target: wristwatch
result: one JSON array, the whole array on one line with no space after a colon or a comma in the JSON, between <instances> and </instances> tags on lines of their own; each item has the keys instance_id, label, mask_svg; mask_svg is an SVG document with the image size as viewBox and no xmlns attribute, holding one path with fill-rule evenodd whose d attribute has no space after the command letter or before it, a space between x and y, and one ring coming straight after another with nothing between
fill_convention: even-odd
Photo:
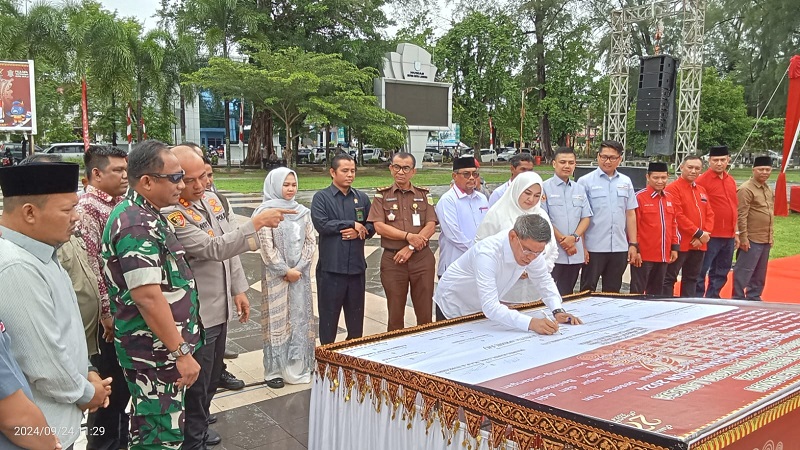
<instances>
[{"instance_id":1,"label":"wristwatch","mask_svg":"<svg viewBox=\"0 0 800 450\"><path fill-rule=\"evenodd\" d=\"M415 247L414 246L409 244L408 247L412 252L415 251Z\"/></svg>"},{"instance_id":2,"label":"wristwatch","mask_svg":"<svg viewBox=\"0 0 800 450\"><path fill-rule=\"evenodd\" d=\"M560 313L565 313L566 315L566 311L562 308L558 308L553 310L552 311L553 316Z\"/></svg>"},{"instance_id":3,"label":"wristwatch","mask_svg":"<svg viewBox=\"0 0 800 450\"><path fill-rule=\"evenodd\" d=\"M575 238L576 242L580 241L580 236L578 234L574 233L570 235L573 236Z\"/></svg>"},{"instance_id":4,"label":"wristwatch","mask_svg":"<svg viewBox=\"0 0 800 450\"><path fill-rule=\"evenodd\" d=\"M634 247L638 250L639 248L639 246L638 242L629 242L629 247Z\"/></svg>"},{"instance_id":5,"label":"wristwatch","mask_svg":"<svg viewBox=\"0 0 800 450\"><path fill-rule=\"evenodd\" d=\"M192 349L190 345L186 342L181 342L178 348L174 351L170 352L170 355L176 358L186 355L191 354Z\"/></svg>"}]
</instances>

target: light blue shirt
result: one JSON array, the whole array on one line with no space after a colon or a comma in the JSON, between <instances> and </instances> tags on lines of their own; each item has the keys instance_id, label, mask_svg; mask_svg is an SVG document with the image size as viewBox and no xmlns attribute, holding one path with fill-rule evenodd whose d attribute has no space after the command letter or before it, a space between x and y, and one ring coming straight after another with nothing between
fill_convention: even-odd
<instances>
[{"instance_id":1,"label":"light blue shirt","mask_svg":"<svg viewBox=\"0 0 800 450\"><path fill-rule=\"evenodd\" d=\"M4 227L0 226L2 233L0 240L0 315L6 326L15 334L10 346L12 355L18 363L30 386L34 402L42 411L48 423L57 433L64 448L71 446L78 439L83 414L77 405L89 403L94 393L94 386L86 379L89 363L84 331L76 296L69 276L59 263L56 254L56 248Z\"/></svg>"},{"instance_id":2,"label":"light blue shirt","mask_svg":"<svg viewBox=\"0 0 800 450\"><path fill-rule=\"evenodd\" d=\"M477 229L484 217L488 209L488 200L482 193L475 191L471 194L466 194L455 185L444 194L436 205L435 209L441 228L439 242L440 254L437 275L442 276L449 265L453 263L473 245Z\"/></svg>"},{"instance_id":3,"label":"light blue shirt","mask_svg":"<svg viewBox=\"0 0 800 450\"><path fill-rule=\"evenodd\" d=\"M544 182L542 186L544 197L542 203L542 207L549 215L552 225L564 235L574 234L581 219L594 216L585 189L582 185L570 180L566 182L556 176L554 176ZM566 251L557 244L558 256L555 264L584 264L584 255L583 238L576 242L577 253L571 256L567 255Z\"/></svg>"},{"instance_id":4,"label":"light blue shirt","mask_svg":"<svg viewBox=\"0 0 800 450\"><path fill-rule=\"evenodd\" d=\"M638 204L631 178L617 171L610 177L599 168L579 178L576 182L583 186L586 190L593 215L591 222L585 234L585 245L589 252L628 252L628 240L626 232L626 212L637 208Z\"/></svg>"}]
</instances>

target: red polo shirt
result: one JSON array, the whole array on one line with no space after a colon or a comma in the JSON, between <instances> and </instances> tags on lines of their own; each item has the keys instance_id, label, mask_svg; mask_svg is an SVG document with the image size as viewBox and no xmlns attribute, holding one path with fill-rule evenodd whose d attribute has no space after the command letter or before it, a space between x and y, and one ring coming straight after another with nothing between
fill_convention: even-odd
<instances>
[{"instance_id":1,"label":"red polo shirt","mask_svg":"<svg viewBox=\"0 0 800 450\"><path fill-rule=\"evenodd\" d=\"M636 194L638 203L636 211L637 225L637 238L639 245L639 251L643 261L656 262L669 262L671 250L679 251L679 239L677 231L676 214L677 209L672 194L665 191L658 192L649 186Z\"/></svg>"},{"instance_id":2,"label":"red polo shirt","mask_svg":"<svg viewBox=\"0 0 800 450\"><path fill-rule=\"evenodd\" d=\"M711 170L708 170L696 179L696 184L704 187L707 193L710 205L715 214L714 225L711 236L717 238L733 238L735 235L736 226L738 218L738 203L736 182L726 171L721 178Z\"/></svg>"},{"instance_id":3,"label":"red polo shirt","mask_svg":"<svg viewBox=\"0 0 800 450\"><path fill-rule=\"evenodd\" d=\"M691 238L699 238L703 232L711 232L714 228L715 214L710 205L707 193L703 187L679 177L678 179L667 186L666 191L672 194L677 207L676 219L680 238L680 251L685 252L691 250L707 250L706 243L696 249L691 246Z\"/></svg>"}]
</instances>

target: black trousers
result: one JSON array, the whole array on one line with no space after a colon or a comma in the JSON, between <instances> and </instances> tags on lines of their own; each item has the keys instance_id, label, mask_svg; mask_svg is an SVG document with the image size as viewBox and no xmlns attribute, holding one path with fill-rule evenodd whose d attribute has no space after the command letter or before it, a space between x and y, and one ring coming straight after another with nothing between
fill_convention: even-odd
<instances>
[{"instance_id":1,"label":"black trousers","mask_svg":"<svg viewBox=\"0 0 800 450\"><path fill-rule=\"evenodd\" d=\"M186 392L185 399L185 410L184 441L182 450L205 449L204 441L207 433L209 410L212 398L216 390L223 367L223 360L227 331L227 323L205 328L205 340L204 345L195 351L193 356L200 366L201 370L197 380Z\"/></svg>"},{"instance_id":2,"label":"black trousers","mask_svg":"<svg viewBox=\"0 0 800 450\"><path fill-rule=\"evenodd\" d=\"M552 277L556 283L560 295L565 296L573 293L580 272L584 264L560 264L556 263L551 273Z\"/></svg>"},{"instance_id":3,"label":"black trousers","mask_svg":"<svg viewBox=\"0 0 800 450\"><path fill-rule=\"evenodd\" d=\"M584 268L581 278L581 290L597 291L597 284L602 276L602 292L608 292L619 293L622 286L622 278L628 264L627 260L628 256L628 252L589 252L590 257L589 262Z\"/></svg>"},{"instance_id":4,"label":"black trousers","mask_svg":"<svg viewBox=\"0 0 800 450\"><path fill-rule=\"evenodd\" d=\"M318 268L316 272L318 309L319 313L319 336L321 344L333 343L336 338L338 323L342 310L344 311L348 340L361 337L363 333L365 294L365 273L355 274L340 274L323 271Z\"/></svg>"},{"instance_id":5,"label":"black trousers","mask_svg":"<svg viewBox=\"0 0 800 450\"><path fill-rule=\"evenodd\" d=\"M630 292L635 293L655 295L661 295L663 289L664 281L668 263L664 262L657 262L643 261L641 267L631 266L631 279Z\"/></svg>"},{"instance_id":6,"label":"black trousers","mask_svg":"<svg viewBox=\"0 0 800 450\"><path fill-rule=\"evenodd\" d=\"M88 434L86 449L91 450L116 450L128 447L129 439L129 416L125 411L130 400L130 394L124 374L117 358L116 350L113 342L109 343L102 338L103 328L101 324L98 331L99 353L90 358L92 363L99 371L101 378L113 377L108 407L99 409L94 413L89 414L87 420L87 426L94 429L102 429L104 433Z\"/></svg>"},{"instance_id":7,"label":"black trousers","mask_svg":"<svg viewBox=\"0 0 800 450\"><path fill-rule=\"evenodd\" d=\"M674 285L677 280L678 274L681 271L681 284L680 297L687 298L692 298L697 296L697 282L699 278L704 259L705 251L699 250L691 250L684 252L679 252L678 257L675 261L668 266L664 281L662 293L665 296L674 296Z\"/></svg>"}]
</instances>

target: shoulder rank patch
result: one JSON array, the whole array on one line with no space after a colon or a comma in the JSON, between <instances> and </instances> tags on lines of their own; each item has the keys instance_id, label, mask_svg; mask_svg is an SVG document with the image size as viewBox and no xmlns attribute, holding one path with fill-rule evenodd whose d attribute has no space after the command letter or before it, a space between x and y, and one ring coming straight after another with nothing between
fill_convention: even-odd
<instances>
[{"instance_id":1,"label":"shoulder rank patch","mask_svg":"<svg viewBox=\"0 0 800 450\"><path fill-rule=\"evenodd\" d=\"M415 185L414 187L421 191L429 192L429 188L424 187Z\"/></svg>"},{"instance_id":2,"label":"shoulder rank patch","mask_svg":"<svg viewBox=\"0 0 800 450\"><path fill-rule=\"evenodd\" d=\"M374 198L383 198L383 194L379 193L376 193L374 196Z\"/></svg>"},{"instance_id":3,"label":"shoulder rank patch","mask_svg":"<svg viewBox=\"0 0 800 450\"><path fill-rule=\"evenodd\" d=\"M186 226L186 222L185 218L181 212L179 210L168 215L167 219L174 225L182 228Z\"/></svg>"}]
</instances>

